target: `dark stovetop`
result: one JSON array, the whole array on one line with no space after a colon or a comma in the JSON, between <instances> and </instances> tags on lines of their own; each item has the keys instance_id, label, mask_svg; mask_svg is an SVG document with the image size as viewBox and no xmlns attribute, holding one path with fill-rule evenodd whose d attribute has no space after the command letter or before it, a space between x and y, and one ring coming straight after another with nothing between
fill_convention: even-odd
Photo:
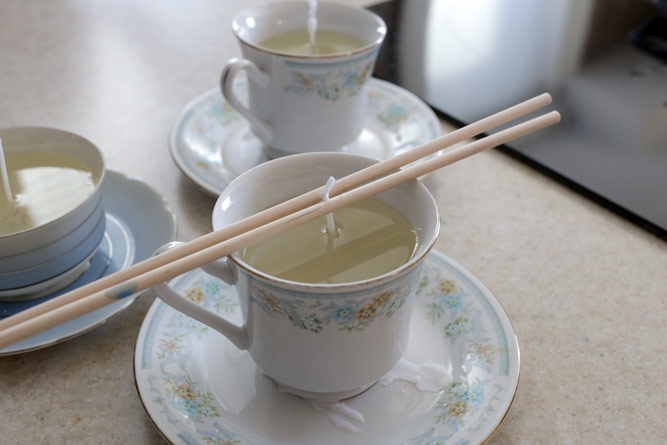
<instances>
[{"instance_id":1,"label":"dark stovetop","mask_svg":"<svg viewBox=\"0 0 667 445\"><path fill-rule=\"evenodd\" d=\"M525 162L666 240L667 233L667 21L661 16L666 0L605 2L598 0L575 2L535 2L531 0L497 0L493 2L462 2L439 0L390 0L370 7L386 20L389 32L378 58L375 75L412 91L443 116L460 124L466 124L545 91L550 92L554 99L552 108L561 111L563 120L560 124L502 147L502 151Z\"/></svg>"}]
</instances>

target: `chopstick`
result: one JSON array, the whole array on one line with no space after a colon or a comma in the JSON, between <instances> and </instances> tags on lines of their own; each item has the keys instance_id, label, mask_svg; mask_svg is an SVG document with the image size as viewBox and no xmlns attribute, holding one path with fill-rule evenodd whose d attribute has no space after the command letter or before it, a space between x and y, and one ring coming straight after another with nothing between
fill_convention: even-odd
<instances>
[{"instance_id":1,"label":"chopstick","mask_svg":"<svg viewBox=\"0 0 667 445\"><path fill-rule=\"evenodd\" d=\"M210 245L221 242L240 233L248 227L254 228L267 223L272 218L289 214L320 201L322 188L319 188L249 217L243 221L205 235L168 251L160 255L149 258L128 268L102 278L0 321L0 331L77 300L91 294L121 283L182 257L192 254ZM471 138L537 110L551 103L551 95L544 93L460 128L418 147L337 180L330 193L332 197L351 189L375 177L381 176L443 149Z\"/></svg>"},{"instance_id":2,"label":"chopstick","mask_svg":"<svg viewBox=\"0 0 667 445\"><path fill-rule=\"evenodd\" d=\"M410 164L427 155L431 154L547 105L552 100L548 94L543 94L527 101L453 132L403 154L379 163L336 181L329 201L321 201L320 188L245 219L224 229L214 232L144 261L136 265L1 321L0 326L0 349L7 346L140 291L224 256L316 217L330 213L364 197L368 197L406 181L423 175L476 153L505 143L511 140L554 123L560 119L558 113L552 112L486 137L457 149L450 150L423 162L395 171L404 164ZM367 182L381 175L387 175L373 182Z\"/></svg>"}]
</instances>

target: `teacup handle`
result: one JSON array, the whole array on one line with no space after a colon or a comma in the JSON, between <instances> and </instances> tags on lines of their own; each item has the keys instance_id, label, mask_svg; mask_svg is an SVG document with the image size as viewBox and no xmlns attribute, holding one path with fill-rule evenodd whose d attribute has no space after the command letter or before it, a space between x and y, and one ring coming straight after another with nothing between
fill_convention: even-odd
<instances>
[{"instance_id":1,"label":"teacup handle","mask_svg":"<svg viewBox=\"0 0 667 445\"><path fill-rule=\"evenodd\" d=\"M223 334L226 337L237 347L242 350L248 349L248 344L245 325L239 326L195 303L186 298L185 296L173 290L169 283L163 282L152 287L159 298L175 309L199 321ZM232 286L236 283L236 274L229 264L226 258L224 258L208 264L201 268L206 272L221 279ZM164 245L157 249L156 255L173 248L182 243L177 242L173 242Z\"/></svg>"},{"instance_id":2,"label":"teacup handle","mask_svg":"<svg viewBox=\"0 0 667 445\"><path fill-rule=\"evenodd\" d=\"M232 58L227 63L223 69L220 81L220 85L223 96L232 107L249 121L255 132L258 138L268 145L273 137L273 131L269 125L252 114L248 108L239 101L234 91L234 81L236 77L242 70L246 70L250 79L256 83L259 87L264 88L268 87L269 83L269 76L263 72L250 60L239 58Z\"/></svg>"}]
</instances>

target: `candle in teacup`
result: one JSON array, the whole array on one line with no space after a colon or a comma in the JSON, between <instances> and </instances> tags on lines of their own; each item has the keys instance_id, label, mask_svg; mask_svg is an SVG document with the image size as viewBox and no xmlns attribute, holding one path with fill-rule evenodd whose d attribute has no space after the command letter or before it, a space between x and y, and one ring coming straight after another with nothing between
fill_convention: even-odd
<instances>
[{"instance_id":1,"label":"candle in teacup","mask_svg":"<svg viewBox=\"0 0 667 445\"><path fill-rule=\"evenodd\" d=\"M412 256L417 244L416 232L403 216L391 207L375 199L366 199L332 213L335 224L335 234L330 234L324 217L316 219L270 238L243 251L240 258L255 268L272 276L292 281L318 284L356 282L385 274L406 263Z\"/></svg>"},{"instance_id":2,"label":"candle in teacup","mask_svg":"<svg viewBox=\"0 0 667 445\"><path fill-rule=\"evenodd\" d=\"M91 169L82 161L66 154L43 151L4 152L7 183L2 187L14 194L11 200L6 199L0 206L0 235L6 235L40 226L64 215L85 201L95 190L97 179L93 177Z\"/></svg>"},{"instance_id":3,"label":"candle in teacup","mask_svg":"<svg viewBox=\"0 0 667 445\"><path fill-rule=\"evenodd\" d=\"M343 53L355 50L363 46L362 40L354 36L338 31L327 29L318 29L317 12L317 0L309 0L309 5L307 23L307 29L301 29L284 32L273 35L261 41L259 46L272 50L288 53L295 55L321 55Z\"/></svg>"},{"instance_id":4,"label":"candle in teacup","mask_svg":"<svg viewBox=\"0 0 667 445\"><path fill-rule=\"evenodd\" d=\"M252 248L206 266L206 271L237 287L244 318L240 325L212 312L173 290L167 282L154 287L159 297L180 310L226 335L237 347L248 350L259 369L287 391L306 398L327 401L342 400L363 392L395 366L407 346L412 311L421 263L435 242L439 229L439 215L436 201L422 183L412 180L353 205L334 212L335 235L328 234L324 218L309 227L301 227L276 245L270 245L265 252L252 252ZM272 160L247 171L228 185L219 197L213 212L213 228L217 230L282 201L330 183L327 178L342 178L374 163L373 159L342 153L309 153ZM290 278L275 276L285 271L298 273ZM263 260L278 272L261 270ZM327 186L321 195L328 200ZM311 280L311 273L323 275ZM173 247L171 242L162 251Z\"/></svg>"},{"instance_id":5,"label":"candle in teacup","mask_svg":"<svg viewBox=\"0 0 667 445\"><path fill-rule=\"evenodd\" d=\"M241 45L243 57L229 60L221 75L221 92L228 103L249 122L252 132L261 142L265 154L271 158L292 154L316 151L339 151L356 140L362 132L366 117L368 98L368 86L380 46L386 34L386 25L379 16L364 8L330 2L314 3L287 1L277 1L251 7L238 13L232 21L232 28ZM241 72L246 72L250 80L244 85L234 81ZM241 88L247 89L247 101L239 99Z\"/></svg>"},{"instance_id":6,"label":"candle in teacup","mask_svg":"<svg viewBox=\"0 0 667 445\"><path fill-rule=\"evenodd\" d=\"M349 52L358 48L363 45L361 41L353 36L341 32L330 30L316 30L314 40L311 42L308 29L290 31L267 38L260 43L262 47L274 50L297 55L323 55Z\"/></svg>"},{"instance_id":7,"label":"candle in teacup","mask_svg":"<svg viewBox=\"0 0 667 445\"><path fill-rule=\"evenodd\" d=\"M3 205L11 206L13 202L13 197L9 183L8 171L7 170L4 152L1 139L0 140L0 185L3 189L2 195L5 199L0 203Z\"/></svg>"}]
</instances>

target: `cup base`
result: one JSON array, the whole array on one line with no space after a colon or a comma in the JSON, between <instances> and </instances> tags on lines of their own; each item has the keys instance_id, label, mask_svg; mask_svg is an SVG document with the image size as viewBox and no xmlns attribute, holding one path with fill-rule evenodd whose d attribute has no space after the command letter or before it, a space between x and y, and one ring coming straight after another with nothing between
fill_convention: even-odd
<instances>
[{"instance_id":1,"label":"cup base","mask_svg":"<svg viewBox=\"0 0 667 445\"><path fill-rule=\"evenodd\" d=\"M371 388L377 382L373 382L356 389L337 392L316 392L303 390L291 387L280 383L272 379L276 384L281 392L283 392L297 396L307 400L322 402L338 402L357 396Z\"/></svg>"},{"instance_id":2,"label":"cup base","mask_svg":"<svg viewBox=\"0 0 667 445\"><path fill-rule=\"evenodd\" d=\"M0 301L5 302L22 302L37 299L52 294L61 290L73 283L87 271L91 264L93 253L79 264L59 275L43 282L17 289L0 290Z\"/></svg>"}]
</instances>

